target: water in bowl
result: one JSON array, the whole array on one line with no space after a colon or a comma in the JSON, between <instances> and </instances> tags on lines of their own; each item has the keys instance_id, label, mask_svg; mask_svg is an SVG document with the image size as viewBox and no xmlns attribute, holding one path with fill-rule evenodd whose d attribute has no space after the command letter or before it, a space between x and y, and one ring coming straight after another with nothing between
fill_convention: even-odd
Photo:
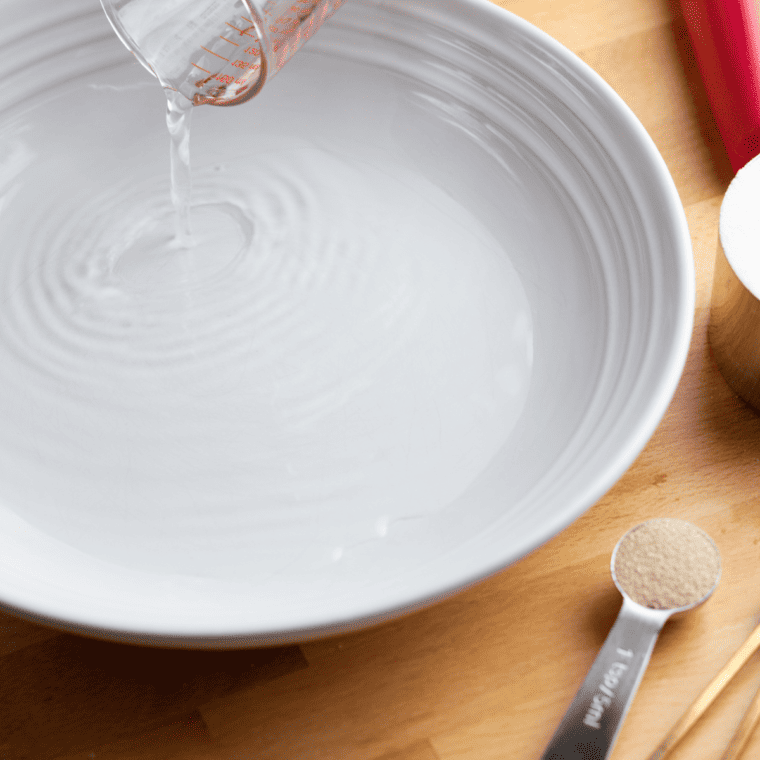
<instances>
[{"instance_id":1,"label":"water in bowl","mask_svg":"<svg viewBox=\"0 0 760 760\"><path fill-rule=\"evenodd\" d=\"M295 66L254 103L231 110L196 109L193 142L192 244L178 244L170 187L161 89L136 64L105 67L4 111L0 136L0 367L0 499L33 525L83 551L116 563L160 573L219 577L283 571L298 558L298 568L342 561L354 547L388 539L398 525L437 512L462 493L508 439L528 395L532 363L532 325L527 299L504 245L472 211L432 181L388 134L393 106L368 114L368 102L400 103L396 78L375 74L369 98L362 70L333 72L345 88L340 112L327 102L305 131L298 126L300 103L278 94L279 81L299 92L297 77L309 69ZM299 96L313 99L314 81Z\"/></svg>"}]
</instances>

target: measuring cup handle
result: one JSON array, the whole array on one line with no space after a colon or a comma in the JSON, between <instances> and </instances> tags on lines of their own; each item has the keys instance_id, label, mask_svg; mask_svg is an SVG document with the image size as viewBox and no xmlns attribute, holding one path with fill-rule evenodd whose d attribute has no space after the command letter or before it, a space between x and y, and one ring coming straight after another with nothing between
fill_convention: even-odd
<instances>
[{"instance_id":1,"label":"measuring cup handle","mask_svg":"<svg viewBox=\"0 0 760 760\"><path fill-rule=\"evenodd\" d=\"M650 610L625 599L620 613L603 646L552 739L540 760L604 760L611 752L623 721L645 670L658 635L669 615L669 611Z\"/></svg>"}]
</instances>

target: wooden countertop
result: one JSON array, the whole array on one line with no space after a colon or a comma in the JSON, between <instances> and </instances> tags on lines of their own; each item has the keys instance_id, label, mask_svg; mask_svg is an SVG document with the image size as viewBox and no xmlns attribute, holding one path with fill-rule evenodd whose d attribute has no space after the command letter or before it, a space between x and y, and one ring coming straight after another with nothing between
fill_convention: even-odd
<instances>
[{"instance_id":1,"label":"wooden countertop","mask_svg":"<svg viewBox=\"0 0 760 760\"><path fill-rule=\"evenodd\" d=\"M106 643L65 635L0 614L0 756L5 760L310 760L527 760L539 757L608 633L621 602L607 570L614 542L632 525L655 516L684 517L705 529L718 542L724 565L722 582L712 599L698 611L666 625L612 757L643 760L758 622L760 591L760 419L731 393L711 360L705 339L721 198L733 175L711 118L678 5L667 0L500 0L499 4L540 27L579 54L617 90L650 132L675 179L691 230L697 273L696 323L687 367L670 409L642 455L610 493L565 532L516 565L445 603L368 631L299 646L236 652L161 651ZM760 682L760 660L754 657L672 757L693 760L719 758ZM744 757L760 757L760 729Z\"/></svg>"}]
</instances>

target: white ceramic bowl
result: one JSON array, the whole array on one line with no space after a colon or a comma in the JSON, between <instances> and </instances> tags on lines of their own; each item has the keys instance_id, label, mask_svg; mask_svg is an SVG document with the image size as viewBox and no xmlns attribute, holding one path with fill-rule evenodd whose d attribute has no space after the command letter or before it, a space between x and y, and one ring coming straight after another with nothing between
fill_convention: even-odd
<instances>
[{"instance_id":1,"label":"white ceramic bowl","mask_svg":"<svg viewBox=\"0 0 760 760\"><path fill-rule=\"evenodd\" d=\"M0 418L0 601L5 607L63 628L115 639L187 646L238 646L282 643L366 626L432 603L508 566L561 531L595 503L621 476L650 438L676 389L692 332L694 278L689 235L676 189L653 143L623 101L585 64L542 32L485 0L349 0L253 103L236 109L199 109L193 138L199 165L220 166L250 148L265 168L318 146L337 198L307 197L302 203L333 213L344 182L334 163L349 159L367 183L367 203L400 203L390 218L362 217L361 230L374 241L405 234L407 198L423 198L424 211L459 226L472 247L429 234L432 244L400 256L386 244L365 273L358 264L268 263L261 273L290 320L316 320L317 352L296 338L256 367L288 374L268 397L267 435L290 456L263 446L239 457L242 423L255 430L260 399L243 394L223 362L252 357L257 333L247 334L236 320L250 305L231 304L228 331L193 324L184 340L219 360L219 373L197 374L188 359L184 387L174 369L192 353L184 343L126 362L135 319L101 326L96 320L109 296L80 291L89 256L87 246L65 247L66 236L86 211L95 224L111 193L144 187L130 173L149 158L163 178L162 93L114 38L95 0L5 0L0 7ZM323 295L301 315L303 281ZM17 256L8 236L24 233L34 241ZM328 389L315 413L309 390L323 381ZM152 289L164 274L148 269L141 285ZM30 230L7 232L27 216ZM34 183L43 187L42 198L24 189Z\"/></svg>"}]
</instances>

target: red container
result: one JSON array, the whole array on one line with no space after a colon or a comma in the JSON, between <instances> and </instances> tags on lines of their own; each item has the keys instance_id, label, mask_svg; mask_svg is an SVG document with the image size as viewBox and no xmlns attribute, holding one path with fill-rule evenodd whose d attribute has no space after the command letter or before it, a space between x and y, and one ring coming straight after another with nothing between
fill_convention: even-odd
<instances>
[{"instance_id":1,"label":"red container","mask_svg":"<svg viewBox=\"0 0 760 760\"><path fill-rule=\"evenodd\" d=\"M760 151L760 18L755 0L681 0L682 9L697 61L705 86L713 114L734 171L737 171Z\"/></svg>"}]
</instances>

